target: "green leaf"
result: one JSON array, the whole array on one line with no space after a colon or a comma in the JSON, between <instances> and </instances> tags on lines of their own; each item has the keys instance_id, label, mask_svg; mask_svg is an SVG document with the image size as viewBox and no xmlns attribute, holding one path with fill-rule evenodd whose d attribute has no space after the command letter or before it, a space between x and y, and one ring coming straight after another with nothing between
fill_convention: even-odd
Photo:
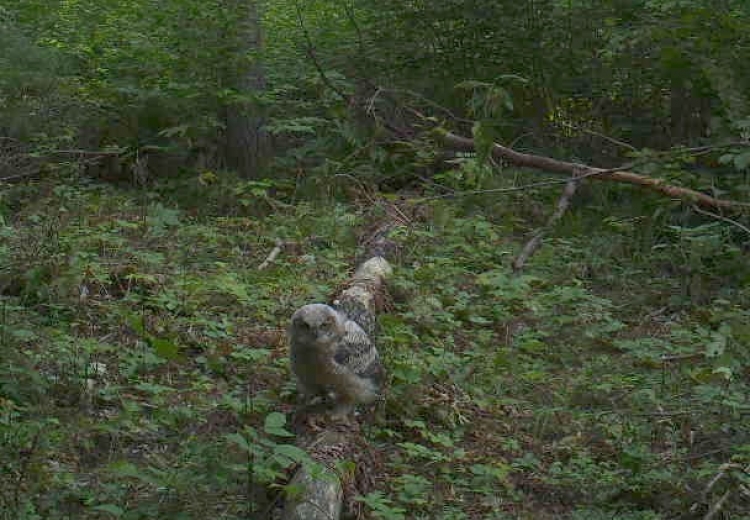
<instances>
[{"instance_id":1,"label":"green leaf","mask_svg":"<svg viewBox=\"0 0 750 520\"><path fill-rule=\"evenodd\" d=\"M155 351L158 356L164 359L171 360L176 360L179 356L179 347L173 342L165 339L157 338L149 338L149 343Z\"/></svg>"},{"instance_id":2,"label":"green leaf","mask_svg":"<svg viewBox=\"0 0 750 520\"><path fill-rule=\"evenodd\" d=\"M271 412L265 419L264 426L264 430L267 434L282 437L294 437L294 434L286 430L284 426L286 423L286 417L284 414L277 412Z\"/></svg>"},{"instance_id":3,"label":"green leaf","mask_svg":"<svg viewBox=\"0 0 750 520\"><path fill-rule=\"evenodd\" d=\"M479 325L488 325L493 323L493 321L477 315L474 315L469 317L469 321L472 323Z\"/></svg>"},{"instance_id":4,"label":"green leaf","mask_svg":"<svg viewBox=\"0 0 750 520\"><path fill-rule=\"evenodd\" d=\"M733 371L728 367L718 367L713 370L713 374L721 376L724 380L729 381L733 380Z\"/></svg>"},{"instance_id":5,"label":"green leaf","mask_svg":"<svg viewBox=\"0 0 750 520\"><path fill-rule=\"evenodd\" d=\"M137 333L140 335L144 335L145 331L144 321L142 315L129 315L126 319L127 324Z\"/></svg>"},{"instance_id":6,"label":"green leaf","mask_svg":"<svg viewBox=\"0 0 750 520\"><path fill-rule=\"evenodd\" d=\"M125 461L117 461L119 462L112 463L109 467L110 471L114 474L121 477L126 477L135 478L141 480L145 479L143 472L135 465L129 462Z\"/></svg>"},{"instance_id":7,"label":"green leaf","mask_svg":"<svg viewBox=\"0 0 750 520\"><path fill-rule=\"evenodd\" d=\"M490 125L478 121L473 126L472 131L475 143L475 148L477 153L477 157L481 162L485 162L490 156L492 148L494 145L494 139L495 135Z\"/></svg>"},{"instance_id":8,"label":"green leaf","mask_svg":"<svg viewBox=\"0 0 750 520\"><path fill-rule=\"evenodd\" d=\"M164 129L158 135L165 137L172 137L176 136L183 137L187 134L191 126L187 124L182 124L184 125L180 125Z\"/></svg>"},{"instance_id":9,"label":"green leaf","mask_svg":"<svg viewBox=\"0 0 750 520\"><path fill-rule=\"evenodd\" d=\"M733 163L736 156L736 155L732 153L728 153L720 156L718 160L719 164L725 165L728 164Z\"/></svg>"},{"instance_id":10,"label":"green leaf","mask_svg":"<svg viewBox=\"0 0 750 520\"><path fill-rule=\"evenodd\" d=\"M745 152L735 156L733 161L736 169L741 171L747 169L750 165L750 152Z\"/></svg>"},{"instance_id":11,"label":"green leaf","mask_svg":"<svg viewBox=\"0 0 750 520\"><path fill-rule=\"evenodd\" d=\"M296 446L287 444L282 444L274 447L274 453L279 456L286 458L295 463L305 463L310 462L310 458L304 450Z\"/></svg>"},{"instance_id":12,"label":"green leaf","mask_svg":"<svg viewBox=\"0 0 750 520\"><path fill-rule=\"evenodd\" d=\"M231 442L235 444L244 451L249 452L251 451L251 447L246 438L241 435L237 433L234 433L226 435L226 439Z\"/></svg>"}]
</instances>

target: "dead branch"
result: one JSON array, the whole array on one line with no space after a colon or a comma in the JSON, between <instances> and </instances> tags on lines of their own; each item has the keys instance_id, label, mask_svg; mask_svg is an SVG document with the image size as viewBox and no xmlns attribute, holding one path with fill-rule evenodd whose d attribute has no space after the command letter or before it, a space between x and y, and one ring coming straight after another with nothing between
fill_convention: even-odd
<instances>
[{"instance_id":1,"label":"dead branch","mask_svg":"<svg viewBox=\"0 0 750 520\"><path fill-rule=\"evenodd\" d=\"M707 505L709 496L718 483L726 477L729 477L739 490L744 494L744 485L732 473L733 470L738 470L743 473L750 474L750 464L746 467L735 463L724 463L719 468L719 472L710 480L701 494L701 501L693 504L690 509L691 513L695 513L702 503ZM724 492L718 500L712 504L704 517L704 520L710 520L720 512L732 494L734 490L730 488Z\"/></svg>"},{"instance_id":2,"label":"dead branch","mask_svg":"<svg viewBox=\"0 0 750 520\"><path fill-rule=\"evenodd\" d=\"M677 355L664 355L660 358L663 363L671 363L691 360L702 359L707 355L703 352L694 353Z\"/></svg>"},{"instance_id":3,"label":"dead branch","mask_svg":"<svg viewBox=\"0 0 750 520\"><path fill-rule=\"evenodd\" d=\"M750 213L750 203L717 198L693 189L668 184L664 180L629 171L635 165L634 163L611 169L603 169L588 165L557 160L549 157L519 152L509 147L494 143L491 149L491 158L504 160L512 164L570 176L579 175L579 179L590 177L597 180L607 180L639 186L659 193L668 197L710 209L722 209L738 212ZM408 132L404 132L377 117L374 103L379 95L398 105L402 105L394 95L402 92L379 88L376 92L368 102L368 114L399 138L407 138ZM440 129L440 134L444 145L451 150L469 152L477 152L474 140L451 132ZM750 141L743 140L680 150L683 152L696 154L709 153L716 150L729 147L750 147ZM410 114L419 121L427 122L431 126L437 126L434 119L409 106L402 106L402 110ZM516 191L512 188L495 190L499 192ZM442 112L447 110L437 106ZM450 119L461 120L455 116ZM447 111L448 117L453 114Z\"/></svg>"},{"instance_id":4,"label":"dead branch","mask_svg":"<svg viewBox=\"0 0 750 520\"><path fill-rule=\"evenodd\" d=\"M708 512L704 517L704 520L710 520L716 516L720 512L724 505L731 495L732 491L728 489L720 498L717 502L716 501Z\"/></svg>"},{"instance_id":5,"label":"dead branch","mask_svg":"<svg viewBox=\"0 0 750 520\"><path fill-rule=\"evenodd\" d=\"M696 212L714 219L722 221L736 227L741 230L750 235L750 228L738 222L727 217L706 211L702 210L694 204L693 209Z\"/></svg>"},{"instance_id":6,"label":"dead branch","mask_svg":"<svg viewBox=\"0 0 750 520\"><path fill-rule=\"evenodd\" d=\"M668 184L664 180L629 171L633 164L611 169L605 169L583 164L557 160L550 157L519 152L509 147L494 143L491 149L491 155L494 159L503 160L515 165L571 176L578 175L580 180L590 177L597 180L608 180L642 187L659 193L668 197L709 209L723 209L735 212L750 213L750 203L717 198L693 189ZM454 151L476 152L475 140L441 129L441 138L444 146ZM749 142L742 141L689 149L689 153L699 153L732 146L749 146ZM404 107L405 111L421 121L431 122L435 126L434 120L414 108ZM398 103L387 90L379 89L369 103L374 106L375 98L380 95Z\"/></svg>"},{"instance_id":7,"label":"dead branch","mask_svg":"<svg viewBox=\"0 0 750 520\"><path fill-rule=\"evenodd\" d=\"M263 262L258 265L258 270L264 270L271 266L278 258L281 253L291 253L297 255L302 254L305 247L312 245L312 246L321 244L325 240L321 237L316 235L312 235L300 241L276 239L274 241L274 246ZM275 199L268 198L269 204ZM286 203L279 203L285 207Z\"/></svg>"},{"instance_id":8,"label":"dead branch","mask_svg":"<svg viewBox=\"0 0 750 520\"><path fill-rule=\"evenodd\" d=\"M285 245L284 241L277 239L275 242L275 246L263 262L258 266L258 270L263 270L267 268L271 263L273 263L282 251Z\"/></svg>"},{"instance_id":9,"label":"dead branch","mask_svg":"<svg viewBox=\"0 0 750 520\"><path fill-rule=\"evenodd\" d=\"M513 262L512 267L514 271L521 271L528 260L539 248L545 235L563 216L569 207L572 199L577 189L579 180L574 177L568 181L558 202L556 210L551 216L545 226L539 229L523 248L521 252Z\"/></svg>"},{"instance_id":10,"label":"dead branch","mask_svg":"<svg viewBox=\"0 0 750 520\"><path fill-rule=\"evenodd\" d=\"M583 164L562 161L543 156L523 153L496 143L491 148L492 156L498 159L507 161L515 165L548 171L553 173L566 174L572 176L580 172L580 179L589 178L600 180L609 180L643 187L670 197L707 208L732 210L746 212L750 211L750 204L731 200L719 199L698 191L668 184L663 180L632 172L622 169L603 169ZM450 148L458 151L475 152L475 140L445 131L441 136L444 144Z\"/></svg>"}]
</instances>

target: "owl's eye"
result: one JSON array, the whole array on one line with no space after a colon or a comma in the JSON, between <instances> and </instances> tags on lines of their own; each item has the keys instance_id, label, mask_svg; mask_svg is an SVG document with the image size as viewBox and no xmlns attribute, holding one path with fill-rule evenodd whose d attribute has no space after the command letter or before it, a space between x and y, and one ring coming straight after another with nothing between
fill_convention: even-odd
<instances>
[{"instance_id":1,"label":"owl's eye","mask_svg":"<svg viewBox=\"0 0 750 520\"><path fill-rule=\"evenodd\" d=\"M306 321L302 320L294 320L294 321L293 325L299 329L303 329L302 330L311 328L310 327L310 326Z\"/></svg>"}]
</instances>

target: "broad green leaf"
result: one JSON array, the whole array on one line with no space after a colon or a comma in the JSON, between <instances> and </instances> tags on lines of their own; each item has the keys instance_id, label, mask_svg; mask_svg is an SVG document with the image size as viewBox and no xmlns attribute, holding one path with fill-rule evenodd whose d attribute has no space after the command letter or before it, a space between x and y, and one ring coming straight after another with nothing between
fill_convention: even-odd
<instances>
[{"instance_id":1,"label":"broad green leaf","mask_svg":"<svg viewBox=\"0 0 750 520\"><path fill-rule=\"evenodd\" d=\"M273 435L283 437L292 437L295 435L284 428L287 420L284 414L277 412L273 412L266 416L264 424L264 431L270 435Z\"/></svg>"},{"instance_id":2,"label":"broad green leaf","mask_svg":"<svg viewBox=\"0 0 750 520\"><path fill-rule=\"evenodd\" d=\"M293 462L298 463L302 463L311 461L309 455L302 449L296 446L288 444L282 444L274 447L274 453L283 457L287 458Z\"/></svg>"}]
</instances>

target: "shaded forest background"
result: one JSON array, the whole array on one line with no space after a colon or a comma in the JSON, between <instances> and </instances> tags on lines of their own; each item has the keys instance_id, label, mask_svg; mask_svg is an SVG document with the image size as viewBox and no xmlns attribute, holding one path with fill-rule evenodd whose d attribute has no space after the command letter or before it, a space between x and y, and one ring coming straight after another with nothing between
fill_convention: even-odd
<instances>
[{"instance_id":1,"label":"shaded forest background","mask_svg":"<svg viewBox=\"0 0 750 520\"><path fill-rule=\"evenodd\" d=\"M299 304L326 300L345 279L370 225L397 214L400 225L393 238L402 244L388 308L381 318L381 347L390 376L389 399L366 429L372 452L348 504L350 515L377 518L546 518L607 519L746 518L750 505L750 225L745 208L750 201L750 4L740 0L554 1L250 0L0 0L0 508L0 518L276 518L293 466L311 462L293 445L286 423L294 401L284 342L285 322ZM567 179L496 159L490 152L495 142L523 152L604 168L620 167L740 204L732 210L712 210L612 182L582 182L560 222L547 223ZM520 273L510 263L535 229L547 231L543 246ZM448 131L474 139L475 152L451 150L442 138ZM258 269L279 242L284 251L268 268Z\"/></svg>"}]
</instances>

